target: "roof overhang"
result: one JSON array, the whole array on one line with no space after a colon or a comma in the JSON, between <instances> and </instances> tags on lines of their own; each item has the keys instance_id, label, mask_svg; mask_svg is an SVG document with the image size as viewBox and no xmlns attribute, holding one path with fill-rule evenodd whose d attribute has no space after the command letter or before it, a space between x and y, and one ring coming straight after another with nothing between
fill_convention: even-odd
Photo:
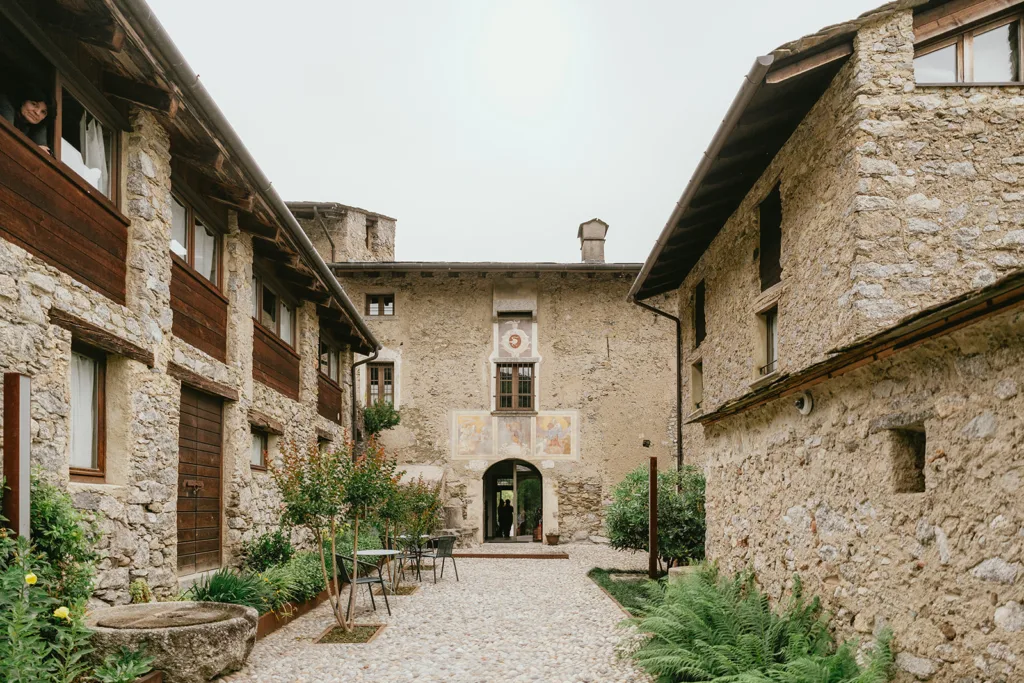
<instances>
[{"instance_id":1,"label":"roof overhang","mask_svg":"<svg viewBox=\"0 0 1024 683\"><path fill-rule=\"evenodd\" d=\"M640 272L641 263L596 263L590 262L568 263L534 262L405 262L398 261L379 262L336 262L329 265L336 275L364 273L402 272L445 272L454 273L467 272L490 273L535 273L546 272L595 274L600 273L610 273L631 274Z\"/></svg>"}]
</instances>

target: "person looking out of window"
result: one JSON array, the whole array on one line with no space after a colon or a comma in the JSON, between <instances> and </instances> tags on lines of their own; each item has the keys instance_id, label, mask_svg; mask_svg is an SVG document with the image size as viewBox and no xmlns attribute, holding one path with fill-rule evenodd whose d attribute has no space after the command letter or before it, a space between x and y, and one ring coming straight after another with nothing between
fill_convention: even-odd
<instances>
[{"instance_id":1,"label":"person looking out of window","mask_svg":"<svg viewBox=\"0 0 1024 683\"><path fill-rule=\"evenodd\" d=\"M49 109L47 98L43 92L37 88L30 88L12 98L8 93L0 92L0 115L12 123L16 128L27 136L46 152L51 153L48 144L48 127L46 122L49 114Z\"/></svg>"}]
</instances>

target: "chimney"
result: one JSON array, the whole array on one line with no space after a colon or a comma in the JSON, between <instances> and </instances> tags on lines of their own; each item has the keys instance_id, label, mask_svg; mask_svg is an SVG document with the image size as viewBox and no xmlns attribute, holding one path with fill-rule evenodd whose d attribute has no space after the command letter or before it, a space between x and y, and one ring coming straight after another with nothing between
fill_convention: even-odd
<instances>
[{"instance_id":1,"label":"chimney","mask_svg":"<svg viewBox=\"0 0 1024 683\"><path fill-rule=\"evenodd\" d=\"M604 263L605 259L604 252L605 239L608 228L608 224L598 218L594 218L579 225L578 236L581 242L581 256L584 263Z\"/></svg>"}]
</instances>

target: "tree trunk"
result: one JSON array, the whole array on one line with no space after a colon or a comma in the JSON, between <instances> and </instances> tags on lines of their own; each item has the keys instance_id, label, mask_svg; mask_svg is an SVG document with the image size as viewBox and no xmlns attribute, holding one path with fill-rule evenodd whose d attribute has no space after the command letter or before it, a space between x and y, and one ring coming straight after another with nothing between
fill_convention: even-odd
<instances>
[{"instance_id":1,"label":"tree trunk","mask_svg":"<svg viewBox=\"0 0 1024 683\"><path fill-rule=\"evenodd\" d=\"M353 627L355 618L355 602L358 571L358 545L359 523L359 516L357 512L354 514L353 543L353 562L350 587L349 606L349 619L346 628L347 631L351 631Z\"/></svg>"},{"instance_id":2,"label":"tree trunk","mask_svg":"<svg viewBox=\"0 0 1024 683\"><path fill-rule=\"evenodd\" d=\"M332 562L333 575L335 592L337 596L338 610L336 617L339 622L343 622L340 616L341 612L340 607L341 594L340 592L341 588L338 575L336 548L336 519L332 518L331 523L331 540ZM342 625L348 630L347 625L343 623Z\"/></svg>"},{"instance_id":3,"label":"tree trunk","mask_svg":"<svg viewBox=\"0 0 1024 683\"><path fill-rule=\"evenodd\" d=\"M314 534L320 554L322 572L325 583L325 588L328 592L328 599L331 605L336 621L340 625L344 625L340 613L340 594L337 590L337 584L333 596L331 591L332 583L326 568L326 561L324 556L321 530L315 529ZM334 574L336 578L337 573L335 567Z\"/></svg>"}]
</instances>

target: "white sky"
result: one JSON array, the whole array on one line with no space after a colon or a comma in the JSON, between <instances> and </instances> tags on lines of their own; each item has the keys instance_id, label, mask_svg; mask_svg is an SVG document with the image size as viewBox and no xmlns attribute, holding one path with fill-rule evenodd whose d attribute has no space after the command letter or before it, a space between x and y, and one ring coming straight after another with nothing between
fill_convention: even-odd
<instances>
[{"instance_id":1,"label":"white sky","mask_svg":"<svg viewBox=\"0 0 1024 683\"><path fill-rule=\"evenodd\" d=\"M397 255L398 260L474 260L579 261L578 224L595 216L611 224L605 253L608 261L644 261L756 55L822 27L852 18L884 0L721 0L712 3L689 0L584 0L499 2L495 0L148 0L162 22L285 200L338 201L398 218Z\"/></svg>"}]
</instances>

